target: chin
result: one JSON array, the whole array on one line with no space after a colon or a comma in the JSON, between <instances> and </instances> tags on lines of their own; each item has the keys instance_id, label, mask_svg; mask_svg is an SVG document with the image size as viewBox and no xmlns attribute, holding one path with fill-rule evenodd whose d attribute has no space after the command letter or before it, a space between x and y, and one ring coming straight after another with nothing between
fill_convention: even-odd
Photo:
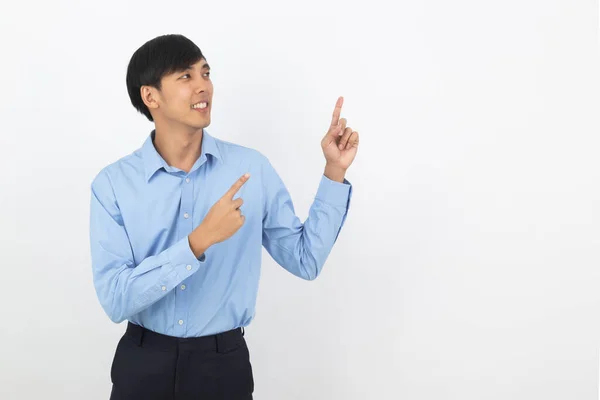
<instances>
[{"instance_id":1,"label":"chin","mask_svg":"<svg viewBox=\"0 0 600 400\"><path fill-rule=\"evenodd\" d=\"M191 121L187 123L187 125L195 129L203 129L209 126L211 122L211 120L209 116L208 118L206 118L202 121Z\"/></svg>"}]
</instances>

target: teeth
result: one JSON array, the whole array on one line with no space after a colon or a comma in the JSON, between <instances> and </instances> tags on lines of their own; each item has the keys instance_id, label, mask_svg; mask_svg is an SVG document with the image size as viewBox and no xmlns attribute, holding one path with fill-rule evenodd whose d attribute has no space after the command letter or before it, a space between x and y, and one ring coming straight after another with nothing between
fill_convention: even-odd
<instances>
[{"instance_id":1,"label":"teeth","mask_svg":"<svg viewBox=\"0 0 600 400\"><path fill-rule=\"evenodd\" d=\"M203 109L207 107L207 103L205 102L201 102L199 103L198 103L192 106L194 108L198 108Z\"/></svg>"}]
</instances>

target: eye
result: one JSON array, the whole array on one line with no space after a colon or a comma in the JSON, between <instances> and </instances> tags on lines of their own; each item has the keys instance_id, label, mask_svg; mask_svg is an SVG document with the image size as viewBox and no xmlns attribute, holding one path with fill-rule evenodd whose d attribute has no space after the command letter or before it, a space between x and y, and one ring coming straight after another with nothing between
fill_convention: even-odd
<instances>
[{"instance_id":1,"label":"eye","mask_svg":"<svg viewBox=\"0 0 600 400\"><path fill-rule=\"evenodd\" d=\"M186 74L181 77L182 78L183 78L187 76L190 76L190 74Z\"/></svg>"},{"instance_id":2,"label":"eye","mask_svg":"<svg viewBox=\"0 0 600 400\"><path fill-rule=\"evenodd\" d=\"M210 76L210 72L205 72L207 73L203 74L209 77Z\"/></svg>"}]
</instances>

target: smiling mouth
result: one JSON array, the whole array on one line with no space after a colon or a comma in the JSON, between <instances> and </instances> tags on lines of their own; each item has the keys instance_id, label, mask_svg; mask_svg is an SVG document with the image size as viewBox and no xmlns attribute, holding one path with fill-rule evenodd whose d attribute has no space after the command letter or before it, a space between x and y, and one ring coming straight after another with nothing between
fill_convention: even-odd
<instances>
[{"instance_id":1,"label":"smiling mouth","mask_svg":"<svg viewBox=\"0 0 600 400\"><path fill-rule=\"evenodd\" d=\"M208 108L208 102L200 102L190 106L193 108L191 109L199 110L203 110Z\"/></svg>"}]
</instances>

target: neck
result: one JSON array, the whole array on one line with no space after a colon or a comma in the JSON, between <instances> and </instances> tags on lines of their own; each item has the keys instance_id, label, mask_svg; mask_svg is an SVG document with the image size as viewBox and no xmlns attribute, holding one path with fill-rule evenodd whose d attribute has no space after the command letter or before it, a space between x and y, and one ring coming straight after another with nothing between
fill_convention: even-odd
<instances>
[{"instance_id":1,"label":"neck","mask_svg":"<svg viewBox=\"0 0 600 400\"><path fill-rule=\"evenodd\" d=\"M171 166L189 172L194 164L201 155L201 146L203 134L203 129L198 129L185 131L172 128L160 127L156 123L154 145L157 151L166 162Z\"/></svg>"}]
</instances>

